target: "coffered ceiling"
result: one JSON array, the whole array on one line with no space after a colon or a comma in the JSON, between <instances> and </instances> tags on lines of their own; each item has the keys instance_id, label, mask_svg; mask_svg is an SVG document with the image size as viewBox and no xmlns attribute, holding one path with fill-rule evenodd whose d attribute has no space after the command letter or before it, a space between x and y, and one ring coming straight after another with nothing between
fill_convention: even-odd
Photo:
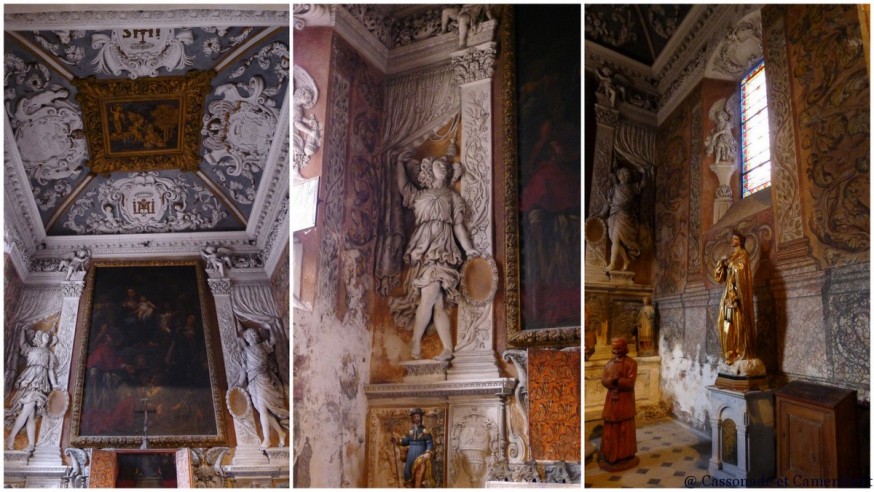
<instances>
[{"instance_id":1,"label":"coffered ceiling","mask_svg":"<svg viewBox=\"0 0 874 492\"><path fill-rule=\"evenodd\" d=\"M20 194L8 200L21 220L36 219L44 237L131 234L159 234L252 231L251 225L268 205L265 184L282 178L271 162L287 154L288 140L289 33L287 12L243 10L162 10L155 8L147 11L30 13L5 15L4 89L5 119L4 124L6 180L20 181Z\"/></svg>"}]
</instances>

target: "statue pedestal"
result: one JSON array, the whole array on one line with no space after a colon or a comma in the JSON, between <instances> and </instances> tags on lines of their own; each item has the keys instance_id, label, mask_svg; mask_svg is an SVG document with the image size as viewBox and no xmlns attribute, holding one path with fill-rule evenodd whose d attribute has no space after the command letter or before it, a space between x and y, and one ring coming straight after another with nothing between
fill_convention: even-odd
<instances>
[{"instance_id":1,"label":"statue pedestal","mask_svg":"<svg viewBox=\"0 0 874 492\"><path fill-rule=\"evenodd\" d=\"M717 368L718 376L715 383L715 386L722 389L744 392L754 390L766 390L768 386L767 377L765 367L760 359L755 358L748 360L740 360L736 361L731 365L727 365L724 360L720 360Z\"/></svg>"},{"instance_id":2,"label":"statue pedestal","mask_svg":"<svg viewBox=\"0 0 874 492\"><path fill-rule=\"evenodd\" d=\"M776 442L774 396L771 390L741 392L709 386L707 388L711 404L712 456L709 462L709 473L717 478L755 480L767 480L775 476L776 462Z\"/></svg>"},{"instance_id":3,"label":"statue pedestal","mask_svg":"<svg viewBox=\"0 0 874 492\"><path fill-rule=\"evenodd\" d=\"M403 361L399 364L405 369L405 373L403 383L421 383L445 381L447 370L450 364L450 361L440 361L428 359Z\"/></svg>"},{"instance_id":4,"label":"statue pedestal","mask_svg":"<svg viewBox=\"0 0 874 492\"><path fill-rule=\"evenodd\" d=\"M607 270L606 274L609 278L611 283L630 285L633 284L634 273L629 271L611 270Z\"/></svg>"}]
</instances>

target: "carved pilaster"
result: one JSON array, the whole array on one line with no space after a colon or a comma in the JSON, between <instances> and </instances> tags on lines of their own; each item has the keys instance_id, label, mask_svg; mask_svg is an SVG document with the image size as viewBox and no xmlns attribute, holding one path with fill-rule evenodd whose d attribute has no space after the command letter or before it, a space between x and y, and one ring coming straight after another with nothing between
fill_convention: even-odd
<instances>
[{"instance_id":1,"label":"carved pilaster","mask_svg":"<svg viewBox=\"0 0 874 492\"><path fill-rule=\"evenodd\" d=\"M614 128L619 124L620 118L620 114L618 110L613 109L597 104L595 105L596 119L596 123L599 125L603 125Z\"/></svg>"},{"instance_id":2,"label":"carved pilaster","mask_svg":"<svg viewBox=\"0 0 874 492\"><path fill-rule=\"evenodd\" d=\"M804 236L801 203L801 193L796 154L796 131L793 124L785 27L783 17L783 10L776 6L768 6L768 15L763 16L765 58L768 60L766 85L769 104L769 126L771 134L772 192L774 210L778 261L806 257L810 252L808 239Z\"/></svg>"},{"instance_id":3,"label":"carved pilaster","mask_svg":"<svg viewBox=\"0 0 874 492\"><path fill-rule=\"evenodd\" d=\"M482 255L493 256L492 153L492 78L496 53L494 43L485 43L471 48L453 53L451 60L461 92L461 126L462 130L461 159L465 171L461 179L461 194L467 206L466 223L474 246ZM467 379L471 377L499 377L494 354L494 334L493 301L480 305L474 305L464 301L459 306L457 343L455 348L456 358L449 372L449 379Z\"/></svg>"},{"instance_id":4,"label":"carved pilaster","mask_svg":"<svg viewBox=\"0 0 874 492\"><path fill-rule=\"evenodd\" d=\"M209 286L213 294L215 305L222 347L222 352L227 381L231 386L238 380L242 369L239 353L238 338L231 297L231 281L227 279L208 279ZM233 422L238 445L233 461L234 465L259 465L268 464L265 456L257 450L260 442L253 416L250 411L247 415L240 417L234 415Z\"/></svg>"},{"instance_id":5,"label":"carved pilaster","mask_svg":"<svg viewBox=\"0 0 874 492\"><path fill-rule=\"evenodd\" d=\"M231 292L231 283L229 279L223 279L208 279L207 281L210 289L214 296L221 296L219 295L229 296Z\"/></svg>"},{"instance_id":6,"label":"carved pilaster","mask_svg":"<svg viewBox=\"0 0 874 492\"><path fill-rule=\"evenodd\" d=\"M618 111L596 104L595 106L597 127L596 127L595 152L593 167L591 194L589 205L590 216L594 216L599 214L607 202L606 194L610 186L609 178L613 159L613 144L615 128L619 124L620 116Z\"/></svg>"},{"instance_id":7,"label":"carved pilaster","mask_svg":"<svg viewBox=\"0 0 874 492\"><path fill-rule=\"evenodd\" d=\"M496 42L485 43L465 50L452 53L450 61L455 72L457 83L461 85L492 78L494 71L494 64L496 56Z\"/></svg>"},{"instance_id":8,"label":"carved pilaster","mask_svg":"<svg viewBox=\"0 0 874 492\"><path fill-rule=\"evenodd\" d=\"M84 288L84 281L66 281L61 283L61 294L62 298L66 299L70 298L78 300L80 298Z\"/></svg>"},{"instance_id":9,"label":"carved pilaster","mask_svg":"<svg viewBox=\"0 0 874 492\"><path fill-rule=\"evenodd\" d=\"M351 86L351 82L335 71L332 83L332 96L322 174L323 193L326 198L321 221L322 237L319 272L318 297L324 306L336 306L340 276L340 252L343 235L343 223L345 188L345 168L347 161L347 145ZM335 52L340 48L335 44L334 48Z\"/></svg>"},{"instance_id":10,"label":"carved pilaster","mask_svg":"<svg viewBox=\"0 0 874 492\"><path fill-rule=\"evenodd\" d=\"M84 281L65 281L60 283L61 311L57 334L57 341L54 347L54 351L58 361L57 372L57 381L61 389L66 391L71 368L73 345L79 306L79 301L84 288ZM33 456L30 461L29 466L64 467L61 451L61 439L63 419L63 415L56 417L47 414L43 416Z\"/></svg>"}]
</instances>

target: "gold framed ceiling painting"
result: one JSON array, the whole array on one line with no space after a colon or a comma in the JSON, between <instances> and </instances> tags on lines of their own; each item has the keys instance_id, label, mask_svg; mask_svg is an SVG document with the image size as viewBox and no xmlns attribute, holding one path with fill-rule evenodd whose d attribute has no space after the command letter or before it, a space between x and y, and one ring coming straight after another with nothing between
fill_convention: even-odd
<instances>
[{"instance_id":1,"label":"gold framed ceiling painting","mask_svg":"<svg viewBox=\"0 0 874 492\"><path fill-rule=\"evenodd\" d=\"M91 156L89 165L95 173L106 173L118 171L154 171L166 169L179 169L183 171L198 171L200 162L199 154L201 114L205 98L210 90L214 72L192 70L183 77L164 77L128 80L102 80L93 76L73 81L78 90L77 99L82 109L84 122L84 133Z\"/></svg>"}]
</instances>

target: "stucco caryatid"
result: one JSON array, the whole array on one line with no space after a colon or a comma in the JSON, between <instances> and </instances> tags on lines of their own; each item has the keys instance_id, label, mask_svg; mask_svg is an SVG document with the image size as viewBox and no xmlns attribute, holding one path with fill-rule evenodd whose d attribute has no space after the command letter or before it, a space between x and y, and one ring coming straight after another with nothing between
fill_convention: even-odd
<instances>
[{"instance_id":1,"label":"stucco caryatid","mask_svg":"<svg viewBox=\"0 0 874 492\"><path fill-rule=\"evenodd\" d=\"M46 349L50 351L53 362L48 369L54 376L53 393L44 392L45 399L39 414L34 413L32 418L40 421L33 441L28 442L24 451L14 450L20 446L10 434L13 451L6 453L5 475L26 477L26 486L31 487L61 487L69 470L62 457L61 442L62 426L69 402L67 387L71 366L73 343L80 297L85 283L80 280L63 281L64 273L53 273L48 275L57 278L55 285L60 284L60 288L37 285L25 286L6 338L7 397L24 390L8 383L11 377L13 381L21 380L34 370L24 363L19 364L17 355L31 359L20 346L18 338L36 324L54 320L49 331L33 331L33 344L37 344L37 336L49 335ZM22 461L15 460L15 455L21 455ZM40 469L39 475L33 472ZM14 343L10 343L15 336Z\"/></svg>"},{"instance_id":2,"label":"stucco caryatid","mask_svg":"<svg viewBox=\"0 0 874 492\"><path fill-rule=\"evenodd\" d=\"M475 250L485 256L492 256L494 252L493 238L492 157L493 140L492 121L492 79L496 54L496 43L490 42L452 53L450 58L461 93L461 160L465 169L461 179L461 195L468 209L467 224ZM495 362L493 301L478 305L463 302L459 305L456 344L456 359L449 373L449 378L498 377L498 370Z\"/></svg>"}]
</instances>

